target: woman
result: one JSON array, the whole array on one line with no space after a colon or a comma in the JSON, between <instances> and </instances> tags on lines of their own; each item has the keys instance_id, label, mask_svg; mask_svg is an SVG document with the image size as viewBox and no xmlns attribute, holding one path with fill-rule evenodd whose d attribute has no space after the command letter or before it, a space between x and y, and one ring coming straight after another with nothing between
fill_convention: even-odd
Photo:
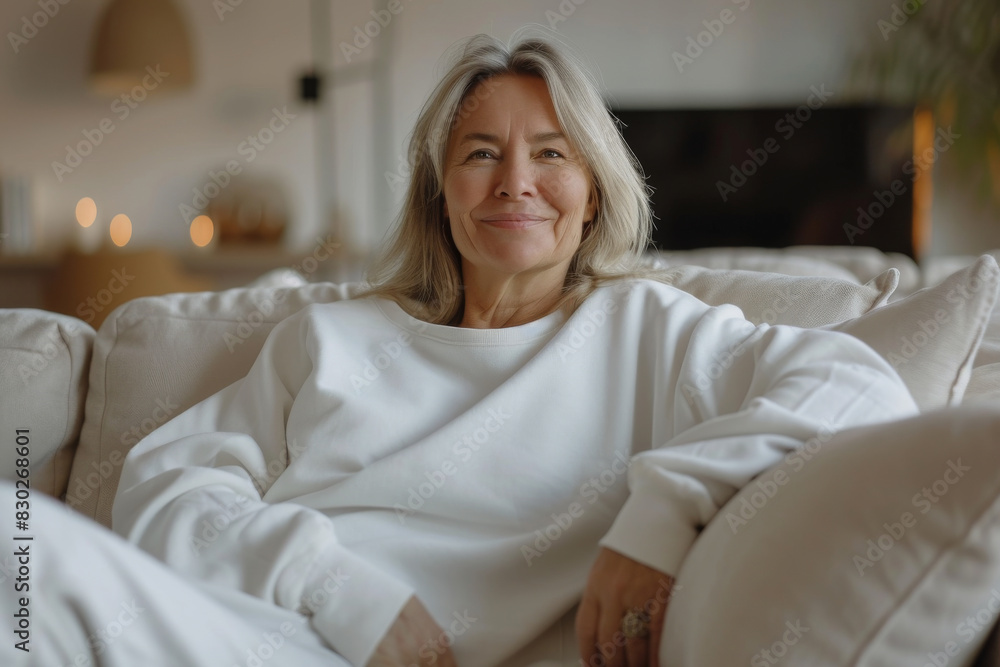
<instances>
[{"instance_id":1,"label":"woman","mask_svg":"<svg viewBox=\"0 0 1000 667\"><path fill-rule=\"evenodd\" d=\"M594 87L554 45L534 39L510 47L479 35L468 43L423 110L411 142L412 179L396 236L371 274L373 288L359 299L308 307L275 327L248 376L187 411L139 442L125 462L114 513L114 529L233 609L266 614L231 589L250 594L310 623L296 635L326 645L355 665L658 665L672 581L699 530L736 490L820 430L896 418L917 410L892 367L858 340L836 333L751 325L735 307L712 308L643 274L638 259L648 240L650 217L643 181ZM712 365L725 371L711 379L702 371Z\"/></svg>"}]
</instances>

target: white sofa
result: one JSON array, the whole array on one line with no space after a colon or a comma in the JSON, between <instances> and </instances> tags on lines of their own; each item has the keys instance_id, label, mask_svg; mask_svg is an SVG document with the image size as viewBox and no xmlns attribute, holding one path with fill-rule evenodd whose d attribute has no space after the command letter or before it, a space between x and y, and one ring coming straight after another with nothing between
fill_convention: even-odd
<instances>
[{"instance_id":1,"label":"white sofa","mask_svg":"<svg viewBox=\"0 0 1000 667\"><path fill-rule=\"evenodd\" d=\"M923 411L915 420L823 435L810 445L808 462L787 460L738 494L702 533L680 575L667 630L676 664L704 665L753 664L923 664L945 656L950 664L1000 664L996 646L981 650L996 617L969 638L956 629L968 613L977 613L1000 584L1000 270L991 256L938 259L919 267L906 257L863 248L802 247L777 250L734 248L658 254L652 259L675 285L711 304L736 303L751 321L841 330L863 339L895 365ZM257 285L217 293L177 294L133 300L114 311L97 332L77 319L36 310L0 310L0 425L6 441L13 444L15 430L29 439L27 462L12 444L0 451L0 474L14 480L20 464L28 463L32 490L50 493L107 527L123 458L144 434L245 374L274 324L308 304L348 298L359 290L358 284L310 283L284 272ZM925 521L903 526L901 513L925 484L934 484L949 460L960 458L973 469L935 502Z\"/></svg>"}]
</instances>

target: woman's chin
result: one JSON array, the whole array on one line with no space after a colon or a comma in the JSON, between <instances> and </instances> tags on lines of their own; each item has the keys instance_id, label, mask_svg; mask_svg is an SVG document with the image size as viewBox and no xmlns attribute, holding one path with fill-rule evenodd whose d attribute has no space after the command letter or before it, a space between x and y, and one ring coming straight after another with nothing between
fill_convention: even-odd
<instances>
[{"instance_id":1,"label":"woman's chin","mask_svg":"<svg viewBox=\"0 0 1000 667\"><path fill-rule=\"evenodd\" d=\"M559 263L557 259L545 254L538 253L536 249L529 248L516 250L511 249L501 253L492 254L487 260L488 265L494 272L510 275L543 270Z\"/></svg>"}]
</instances>

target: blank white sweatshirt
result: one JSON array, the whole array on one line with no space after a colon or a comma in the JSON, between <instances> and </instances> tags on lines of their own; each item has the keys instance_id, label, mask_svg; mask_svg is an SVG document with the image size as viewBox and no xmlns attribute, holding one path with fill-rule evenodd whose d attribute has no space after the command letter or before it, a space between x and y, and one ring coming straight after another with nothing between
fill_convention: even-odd
<instances>
[{"instance_id":1,"label":"blank white sweatshirt","mask_svg":"<svg viewBox=\"0 0 1000 667\"><path fill-rule=\"evenodd\" d=\"M432 325L412 319L394 302L372 298L309 306L276 326L247 376L179 415L140 442L126 458L112 517L114 529L179 571L308 613L315 630L353 664L364 665L410 595L418 595L446 633L420 650L430 652L449 642L461 666L501 664L544 635L549 659L571 661L577 650L565 617L578 601L600 544L674 576L699 531L738 489L820 431L903 417L918 411L908 391L888 363L860 341L842 333L750 324L734 306L713 308L668 285L642 280L599 288L571 315L558 311L527 325L488 330Z\"/></svg>"}]
</instances>

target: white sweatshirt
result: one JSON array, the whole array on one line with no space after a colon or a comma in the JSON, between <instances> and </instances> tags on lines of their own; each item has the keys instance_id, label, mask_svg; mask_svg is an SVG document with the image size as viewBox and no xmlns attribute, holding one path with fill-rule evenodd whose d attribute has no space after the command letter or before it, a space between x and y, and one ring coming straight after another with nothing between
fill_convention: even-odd
<instances>
[{"instance_id":1,"label":"white sweatshirt","mask_svg":"<svg viewBox=\"0 0 1000 667\"><path fill-rule=\"evenodd\" d=\"M550 659L572 661L577 651L569 613L578 602L600 544L674 576L700 530L739 488L820 431L903 417L918 411L910 395L889 364L863 343L843 333L749 324L735 306L713 308L668 285L640 280L599 288L571 315L558 311L527 325L489 330L433 325L412 319L394 302L372 298L310 306L275 326L248 375L154 431L132 450L125 462L113 513L113 528L177 570L311 614L312 627L353 664L364 665L410 595L419 596L446 634L420 650L428 653L449 643L462 667L526 659L520 651L545 635Z\"/></svg>"}]
</instances>

